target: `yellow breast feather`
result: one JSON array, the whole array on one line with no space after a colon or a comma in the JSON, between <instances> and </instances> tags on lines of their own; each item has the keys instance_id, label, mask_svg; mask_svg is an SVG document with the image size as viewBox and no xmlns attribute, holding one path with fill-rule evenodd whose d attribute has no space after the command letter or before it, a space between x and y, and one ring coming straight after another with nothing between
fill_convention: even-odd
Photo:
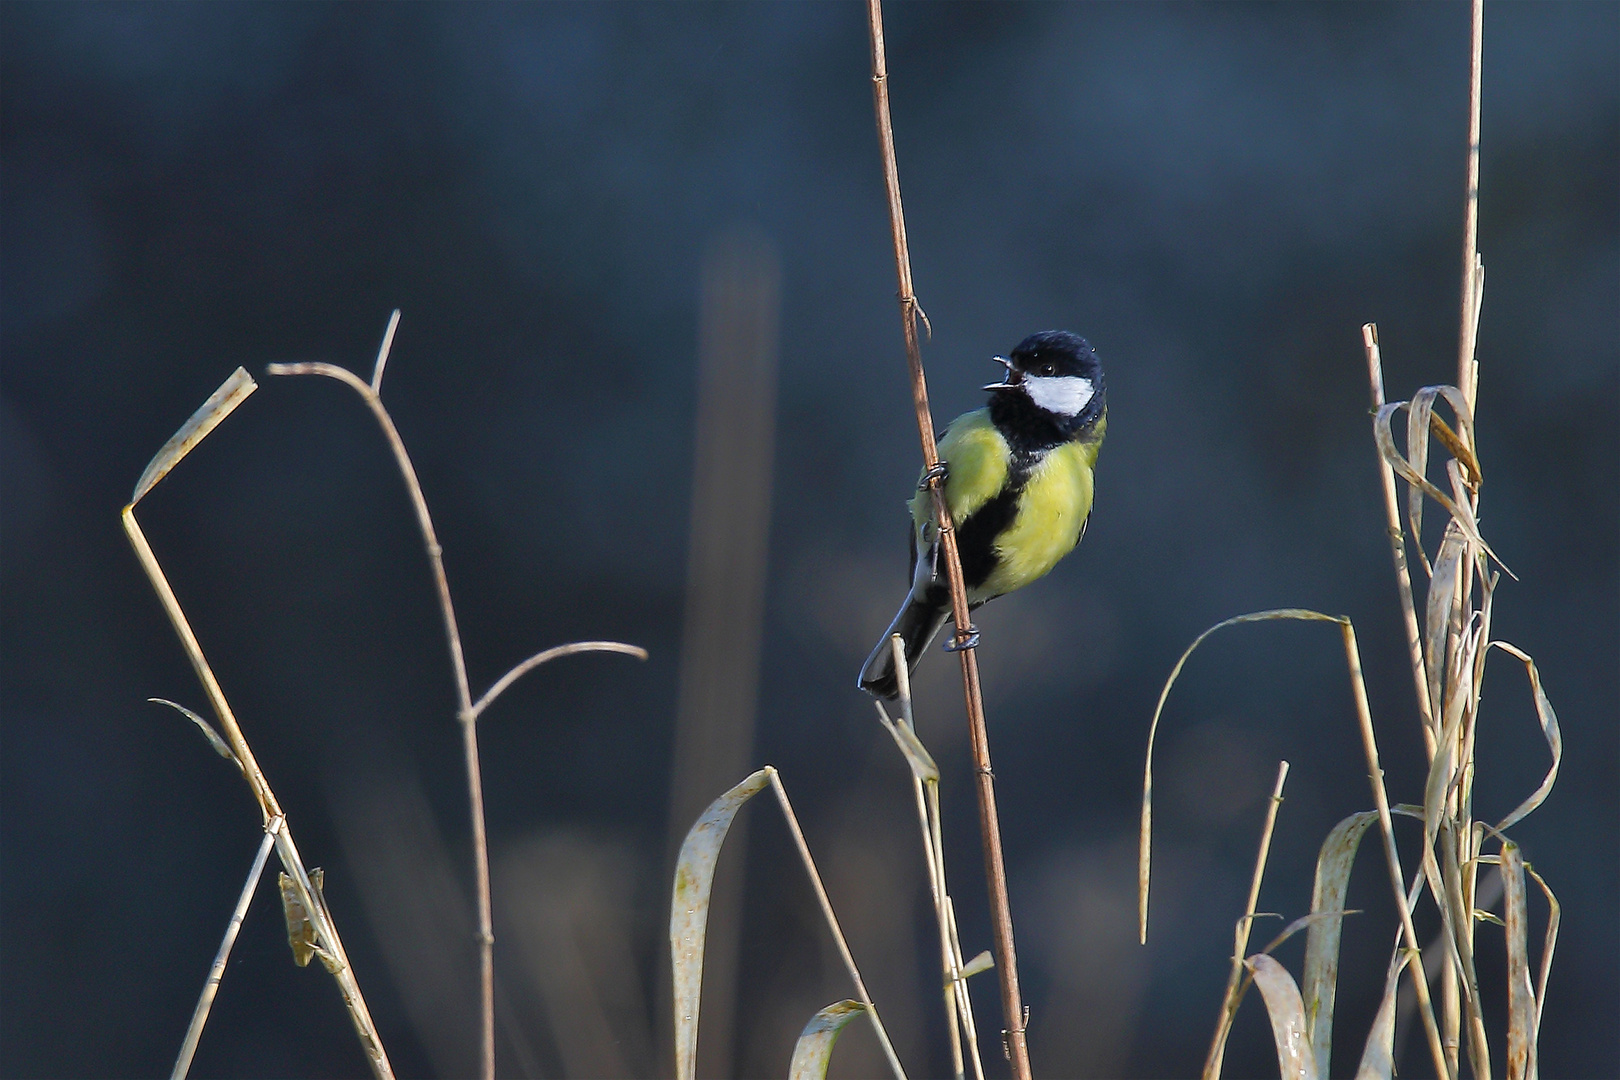
<instances>
[{"instance_id":1,"label":"yellow breast feather","mask_svg":"<svg viewBox=\"0 0 1620 1080\"><path fill-rule=\"evenodd\" d=\"M1009 528L997 538L998 565L976 593L975 600L986 599L1018 589L1045 575L1076 546L1093 503L1093 473L1101 440L1066 443L1050 451L1032 471L1019 499L1019 507Z\"/></svg>"},{"instance_id":2,"label":"yellow breast feather","mask_svg":"<svg viewBox=\"0 0 1620 1080\"><path fill-rule=\"evenodd\" d=\"M987 409L980 409L963 415L952 421L938 446L939 456L947 465L945 497L953 522L959 524L980 508L1001 490L1007 479L1009 452L1005 439L992 424ZM926 491L920 491L909 501L914 524L919 529L932 518L932 498Z\"/></svg>"}]
</instances>

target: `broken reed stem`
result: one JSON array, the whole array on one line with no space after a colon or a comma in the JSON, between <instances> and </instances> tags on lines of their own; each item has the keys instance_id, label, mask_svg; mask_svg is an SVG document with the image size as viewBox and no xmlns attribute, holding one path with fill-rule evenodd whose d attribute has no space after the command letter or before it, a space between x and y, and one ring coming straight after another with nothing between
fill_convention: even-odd
<instances>
[{"instance_id":1,"label":"broken reed stem","mask_svg":"<svg viewBox=\"0 0 1620 1080\"><path fill-rule=\"evenodd\" d=\"M397 310L391 318L370 384L343 367L325 363L270 364L266 369L270 375L321 375L345 383L359 394L373 414L390 445L415 510L433 575L453 668L468 785L474 854L480 978L480 1074L483 1080L494 1080L494 1012L493 939L489 862L476 721L454 607L443 563L443 555L418 477L400 435L380 397L381 379L398 320Z\"/></svg>"},{"instance_id":2,"label":"broken reed stem","mask_svg":"<svg viewBox=\"0 0 1620 1080\"><path fill-rule=\"evenodd\" d=\"M1018 982L1016 953L986 727L973 634L953 522L945 502L943 484L935 469L939 461L918 338L918 320L923 317L913 290L889 104L881 0L867 0L874 102L897 270L898 296L916 421L951 599L955 641L960 661L975 772L990 910L1005 1029L1007 1053L1015 1080L1031 1080L1024 1011Z\"/></svg>"},{"instance_id":3,"label":"broken reed stem","mask_svg":"<svg viewBox=\"0 0 1620 1080\"><path fill-rule=\"evenodd\" d=\"M1227 1037L1240 1000L1239 988L1243 980L1247 947L1266 865L1277 813L1283 799L1282 792L1290 764L1285 760L1280 763L1273 792L1269 801L1244 914L1237 922L1234 933L1234 948L1228 980L1213 1041L1207 1055L1203 1073L1204 1080L1219 1080Z\"/></svg>"},{"instance_id":4,"label":"broken reed stem","mask_svg":"<svg viewBox=\"0 0 1620 1080\"><path fill-rule=\"evenodd\" d=\"M1379 471L1386 512L1386 523L1406 631L1409 656L1415 683L1422 732L1427 758L1431 763L1435 755L1437 734L1423 654L1422 638L1416 614L1410 573L1406 556L1405 539L1393 469L1380 453ZM1376 323L1366 323L1362 328L1374 412L1382 408L1386 401Z\"/></svg>"},{"instance_id":5,"label":"broken reed stem","mask_svg":"<svg viewBox=\"0 0 1620 1080\"><path fill-rule=\"evenodd\" d=\"M231 952L275 841L275 836L284 822L284 818L272 818L268 825L245 883L200 996L171 1076L171 1080L184 1080L188 1073Z\"/></svg>"},{"instance_id":6,"label":"broken reed stem","mask_svg":"<svg viewBox=\"0 0 1620 1080\"><path fill-rule=\"evenodd\" d=\"M370 1067L377 1080L393 1080L392 1068L352 970L334 922L314 891L284 815L239 726L231 708L166 577L134 515L134 502L125 506L120 517L135 552L171 622L225 732L225 737L261 810L267 834L273 834L279 859L294 881L294 888L316 931L318 943L339 961L333 974ZM281 827L271 830L271 824L279 820Z\"/></svg>"},{"instance_id":7,"label":"broken reed stem","mask_svg":"<svg viewBox=\"0 0 1620 1080\"><path fill-rule=\"evenodd\" d=\"M775 768L768 765L764 769L781 808L826 920L861 1002L865 1007L889 1064L897 1080L906 1080L904 1071L860 974L815 865L799 823Z\"/></svg>"}]
</instances>

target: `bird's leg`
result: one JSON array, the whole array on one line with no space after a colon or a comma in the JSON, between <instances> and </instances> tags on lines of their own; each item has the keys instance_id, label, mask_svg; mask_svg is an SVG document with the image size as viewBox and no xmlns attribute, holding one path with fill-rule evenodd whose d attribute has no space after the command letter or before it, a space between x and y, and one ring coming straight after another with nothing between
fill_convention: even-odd
<instances>
[{"instance_id":1,"label":"bird's leg","mask_svg":"<svg viewBox=\"0 0 1620 1080\"><path fill-rule=\"evenodd\" d=\"M927 491L944 483L948 473L948 464L943 460L939 460L924 472L919 482L918 491ZM930 542L925 529L925 541L929 541L930 549L930 571L932 579L936 581L939 579L939 564L940 546L938 534L939 528L937 522L933 522L935 533Z\"/></svg>"}]
</instances>

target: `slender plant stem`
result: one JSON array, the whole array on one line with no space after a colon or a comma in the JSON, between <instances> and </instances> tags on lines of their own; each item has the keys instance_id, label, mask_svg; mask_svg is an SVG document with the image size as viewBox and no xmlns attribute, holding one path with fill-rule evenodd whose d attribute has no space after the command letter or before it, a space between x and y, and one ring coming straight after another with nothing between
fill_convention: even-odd
<instances>
[{"instance_id":1,"label":"slender plant stem","mask_svg":"<svg viewBox=\"0 0 1620 1080\"><path fill-rule=\"evenodd\" d=\"M1410 573L1406 554L1405 539L1393 469L1379 454L1379 469L1386 514L1386 524L1397 580L1426 753L1431 763L1435 754L1437 732L1429 690L1429 681L1423 654L1422 638L1416 614ZM1362 328L1374 412L1381 408L1386 401L1376 324L1367 323Z\"/></svg>"},{"instance_id":2,"label":"slender plant stem","mask_svg":"<svg viewBox=\"0 0 1620 1080\"><path fill-rule=\"evenodd\" d=\"M1477 396L1477 363L1475 355L1475 331L1477 327L1479 268L1478 249L1478 207L1481 137L1481 107L1483 0L1472 0L1468 156L1458 364L1458 385L1472 410Z\"/></svg>"},{"instance_id":3,"label":"slender plant stem","mask_svg":"<svg viewBox=\"0 0 1620 1080\"><path fill-rule=\"evenodd\" d=\"M478 718L494 700L516 680L533 669L554 659L589 652L608 652L624 654L643 660L648 658L648 652L641 647L613 641L582 641L552 647L538 653L517 665L500 678L472 707L473 717Z\"/></svg>"},{"instance_id":4,"label":"slender plant stem","mask_svg":"<svg viewBox=\"0 0 1620 1080\"><path fill-rule=\"evenodd\" d=\"M946 886L941 826L938 815L938 778L926 782L913 768L912 781L931 893L939 933L944 979L944 998L949 1046L954 1076L959 1080L965 1076L962 1042L965 1035L970 1047L976 1080L984 1080L973 1026L970 1002L966 995L962 971L962 961L953 931L953 916ZM891 648L895 669L901 714L900 722L915 733L914 709L903 638L898 634L891 636ZM882 716L882 705L877 703Z\"/></svg>"},{"instance_id":5,"label":"slender plant stem","mask_svg":"<svg viewBox=\"0 0 1620 1080\"><path fill-rule=\"evenodd\" d=\"M1378 814L1388 868L1406 945L1417 961L1410 965L1413 987L1418 1000L1437 1074L1446 1080L1455 1080L1456 1073L1449 1069L1434 1014L1427 981L1424 975L1420 947L1408 901L1387 798L1354 627L1347 618L1340 623L1369 773L1369 780Z\"/></svg>"},{"instance_id":6,"label":"slender plant stem","mask_svg":"<svg viewBox=\"0 0 1620 1080\"><path fill-rule=\"evenodd\" d=\"M955 639L960 662L976 779L990 909L1005 1028L1006 1050L1016 1080L1031 1078L1024 1011L1018 981L1016 951L983 704L971 621L953 523L945 500L919 342L918 323L922 316L913 288L890 113L881 0L867 0L874 100L897 271L899 304L917 426L951 599Z\"/></svg>"},{"instance_id":7,"label":"slender plant stem","mask_svg":"<svg viewBox=\"0 0 1620 1080\"><path fill-rule=\"evenodd\" d=\"M380 380L387 358L386 347L379 356L371 385L344 368L324 363L272 364L267 369L271 375L316 374L339 380L357 391L373 414L392 450L415 510L434 580L453 669L462 734L472 825L480 980L480 1074L484 1080L494 1080L494 998L492 906L487 836L476 722L456 616L443 561L443 555L420 482L400 435L380 397ZM385 341L390 344L398 319L391 318Z\"/></svg>"},{"instance_id":8,"label":"slender plant stem","mask_svg":"<svg viewBox=\"0 0 1620 1080\"><path fill-rule=\"evenodd\" d=\"M401 314L397 309L392 313L369 384L345 368L325 363L270 364L267 370L272 375L320 375L345 383L359 394L375 417L392 450L414 507L433 575L455 680L469 795L477 902L480 981L480 1074L484 1080L495 1080L494 1010L495 996L490 869L477 723L484 710L518 678L552 659L587 652L616 652L647 659L647 652L640 647L612 641L585 641L556 646L535 654L508 671L475 703L472 698L455 611L444 566L443 555L420 482L400 434L380 398L381 383Z\"/></svg>"},{"instance_id":9,"label":"slender plant stem","mask_svg":"<svg viewBox=\"0 0 1620 1080\"><path fill-rule=\"evenodd\" d=\"M1282 792L1290 764L1285 760L1280 763L1273 792L1269 800L1244 915L1238 920L1234 932L1234 949L1226 988L1214 1037L1207 1055L1203 1073L1204 1080L1219 1080L1227 1037L1240 1000L1239 989L1246 971L1245 958L1278 810L1283 800Z\"/></svg>"},{"instance_id":10,"label":"slender plant stem","mask_svg":"<svg viewBox=\"0 0 1620 1080\"><path fill-rule=\"evenodd\" d=\"M272 818L265 831L264 836L201 993L171 1076L171 1080L184 1080L188 1073L230 955L275 841L275 834L282 826L284 818Z\"/></svg>"},{"instance_id":11,"label":"slender plant stem","mask_svg":"<svg viewBox=\"0 0 1620 1080\"><path fill-rule=\"evenodd\" d=\"M776 769L767 765L765 770L816 894L826 920L861 1002L866 1008L889 1064L897 1080L905 1080L905 1073L857 967L811 854L796 815L792 808Z\"/></svg>"}]
</instances>

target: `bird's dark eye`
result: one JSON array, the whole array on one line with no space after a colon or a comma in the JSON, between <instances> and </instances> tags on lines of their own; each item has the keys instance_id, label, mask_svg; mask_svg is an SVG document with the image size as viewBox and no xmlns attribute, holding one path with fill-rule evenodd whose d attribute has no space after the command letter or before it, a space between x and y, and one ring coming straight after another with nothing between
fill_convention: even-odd
<instances>
[{"instance_id":1,"label":"bird's dark eye","mask_svg":"<svg viewBox=\"0 0 1620 1080\"><path fill-rule=\"evenodd\" d=\"M1055 374L1055 366L1049 362L1040 366L1039 373L1042 376L1049 377Z\"/></svg>"}]
</instances>

